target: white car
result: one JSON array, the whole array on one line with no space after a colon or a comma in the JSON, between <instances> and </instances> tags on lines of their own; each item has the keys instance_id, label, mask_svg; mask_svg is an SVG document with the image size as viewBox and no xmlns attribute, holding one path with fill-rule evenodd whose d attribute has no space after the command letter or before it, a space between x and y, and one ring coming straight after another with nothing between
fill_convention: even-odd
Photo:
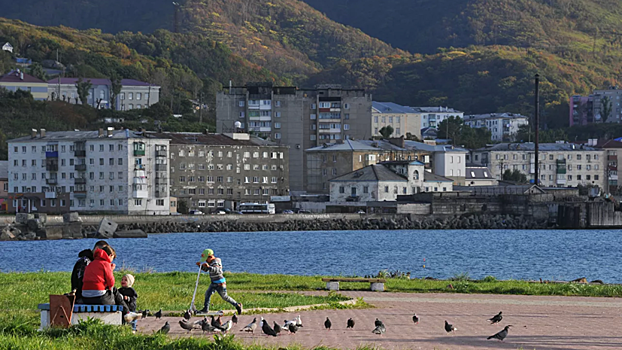
<instances>
[{"instance_id":1,"label":"white car","mask_svg":"<svg viewBox=\"0 0 622 350\"><path fill-rule=\"evenodd\" d=\"M198 210L193 210L189 211L189 214L192 215L204 215L204 213L202 211Z\"/></svg>"}]
</instances>

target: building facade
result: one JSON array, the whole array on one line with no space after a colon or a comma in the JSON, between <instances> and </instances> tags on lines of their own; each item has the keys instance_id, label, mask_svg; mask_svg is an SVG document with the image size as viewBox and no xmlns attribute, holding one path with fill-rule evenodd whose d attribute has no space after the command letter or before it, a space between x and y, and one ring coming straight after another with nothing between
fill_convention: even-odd
<instances>
[{"instance_id":1,"label":"building facade","mask_svg":"<svg viewBox=\"0 0 622 350\"><path fill-rule=\"evenodd\" d=\"M411 107L420 115L421 123L421 130L429 127L438 129L438 127L442 121L450 117L463 118L464 113L448 107Z\"/></svg>"},{"instance_id":2,"label":"building facade","mask_svg":"<svg viewBox=\"0 0 622 350\"><path fill-rule=\"evenodd\" d=\"M9 212L22 211L48 213L63 213L69 211L145 215L168 215L170 206L168 186L169 171L168 164L169 140L147 137L143 133L126 130L109 130L89 131L51 132L33 130L31 136L9 140L9 196L14 199L10 201Z\"/></svg>"},{"instance_id":3,"label":"building facade","mask_svg":"<svg viewBox=\"0 0 622 350\"><path fill-rule=\"evenodd\" d=\"M578 125L584 125L591 124L595 122L594 116L593 99L593 95L587 96L577 96L579 95L570 97L569 110L569 126Z\"/></svg>"},{"instance_id":4,"label":"building facade","mask_svg":"<svg viewBox=\"0 0 622 350\"><path fill-rule=\"evenodd\" d=\"M569 105L570 108L569 121L570 126L577 125L585 125L595 123L620 123L622 120L622 108L621 104L622 94L622 90L616 86L612 86L607 89L594 90L593 94L586 96L581 96L577 95L570 98ZM608 116L604 114L608 112L604 108L605 104L609 105L609 109Z\"/></svg>"},{"instance_id":5,"label":"building facade","mask_svg":"<svg viewBox=\"0 0 622 350\"><path fill-rule=\"evenodd\" d=\"M487 128L491 133L491 140L497 142L511 142L516 141L516 136L521 126L525 125L529 125L529 118L520 114L504 113L489 113L491 114L471 115L464 116L464 124L472 128Z\"/></svg>"},{"instance_id":6,"label":"building facade","mask_svg":"<svg viewBox=\"0 0 622 350\"><path fill-rule=\"evenodd\" d=\"M189 210L196 210L209 213L224 209L236 209L239 203L248 202L267 202L276 196L289 196L289 151L287 146L279 145L251 138L249 134L239 133L227 134L173 133L149 133L158 138L170 139L170 177L171 194L177 199L177 203L184 201Z\"/></svg>"},{"instance_id":7,"label":"building facade","mask_svg":"<svg viewBox=\"0 0 622 350\"><path fill-rule=\"evenodd\" d=\"M19 70L14 70L4 75L0 76L0 87L13 92L20 90L30 92L35 100L43 101L47 99L47 84L46 82L28 74L24 73Z\"/></svg>"},{"instance_id":8,"label":"building facade","mask_svg":"<svg viewBox=\"0 0 622 350\"><path fill-rule=\"evenodd\" d=\"M115 102L115 109L122 111L147 108L155 103L159 102L160 87L152 84L131 79L121 79L122 89ZM74 104L80 103L76 86L79 78L60 78L49 80L46 87L46 91L50 100L59 100L68 102ZM83 81L89 81L92 85L87 100L87 104L95 108L99 108L112 109L111 100L112 82L108 79L83 78Z\"/></svg>"},{"instance_id":9,"label":"building facade","mask_svg":"<svg viewBox=\"0 0 622 350\"><path fill-rule=\"evenodd\" d=\"M457 184L463 181L465 177L466 157L468 153L468 150L450 145L438 145L434 143L424 143L412 141L404 141L404 148L411 150L430 153L430 167L433 174L452 179L456 185Z\"/></svg>"},{"instance_id":10,"label":"building facade","mask_svg":"<svg viewBox=\"0 0 622 350\"><path fill-rule=\"evenodd\" d=\"M413 108L396 104L391 102L374 102L372 104L372 131L371 136L376 137L380 137L382 136L379 131L384 127L391 126L393 129L393 133L391 136L392 138L413 136L421 140L421 114L416 112Z\"/></svg>"},{"instance_id":11,"label":"building facade","mask_svg":"<svg viewBox=\"0 0 622 350\"><path fill-rule=\"evenodd\" d=\"M238 131L250 132L269 139L279 144L288 146L290 151L290 181L291 191L303 191L306 180L306 163L304 150L318 146L324 143L335 143L340 140L349 139L368 139L371 135L371 95L360 89L344 89L337 85L319 85L312 89L299 89L295 87L277 87L269 83L250 83L245 86L228 88L217 94L217 133ZM239 128L235 126L238 121Z\"/></svg>"},{"instance_id":12,"label":"building facade","mask_svg":"<svg viewBox=\"0 0 622 350\"><path fill-rule=\"evenodd\" d=\"M572 187L594 185L603 188L606 181L606 152L593 146L571 144L567 143L544 143L539 145L539 185L553 187ZM507 170L518 170L525 174L532 182L535 171L535 145L531 143L503 143L471 151L470 162L474 164L488 167L495 179L501 180L503 173Z\"/></svg>"}]
</instances>

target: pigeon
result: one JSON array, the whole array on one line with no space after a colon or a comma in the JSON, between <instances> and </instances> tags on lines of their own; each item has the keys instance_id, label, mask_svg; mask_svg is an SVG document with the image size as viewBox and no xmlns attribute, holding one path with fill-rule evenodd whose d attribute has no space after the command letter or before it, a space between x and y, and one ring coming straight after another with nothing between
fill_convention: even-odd
<instances>
[{"instance_id":1,"label":"pigeon","mask_svg":"<svg viewBox=\"0 0 622 350\"><path fill-rule=\"evenodd\" d=\"M233 314L231 321L235 324L239 323L238 322L238 318L236 314Z\"/></svg>"},{"instance_id":2,"label":"pigeon","mask_svg":"<svg viewBox=\"0 0 622 350\"><path fill-rule=\"evenodd\" d=\"M222 324L220 320L220 315L216 320L213 315L212 317L211 315L211 324L213 327L218 328L222 327Z\"/></svg>"},{"instance_id":3,"label":"pigeon","mask_svg":"<svg viewBox=\"0 0 622 350\"><path fill-rule=\"evenodd\" d=\"M457 330L458 329L451 324L449 324L445 319L445 331L448 333L453 332Z\"/></svg>"},{"instance_id":4,"label":"pigeon","mask_svg":"<svg viewBox=\"0 0 622 350\"><path fill-rule=\"evenodd\" d=\"M377 327L383 325L382 321L380 321L377 317L375 320L375 327Z\"/></svg>"},{"instance_id":5,"label":"pigeon","mask_svg":"<svg viewBox=\"0 0 622 350\"><path fill-rule=\"evenodd\" d=\"M381 335L385 333L386 332L386 328L384 324L380 321L380 322L372 331L372 333Z\"/></svg>"},{"instance_id":6,"label":"pigeon","mask_svg":"<svg viewBox=\"0 0 622 350\"><path fill-rule=\"evenodd\" d=\"M277 335L275 331L269 326L268 322L263 319L263 317L261 318L262 322L262 329L263 333L269 336L273 336L276 337Z\"/></svg>"},{"instance_id":7,"label":"pigeon","mask_svg":"<svg viewBox=\"0 0 622 350\"><path fill-rule=\"evenodd\" d=\"M159 311L155 313L155 317L156 319L160 319L162 316L162 309L159 310Z\"/></svg>"},{"instance_id":8,"label":"pigeon","mask_svg":"<svg viewBox=\"0 0 622 350\"><path fill-rule=\"evenodd\" d=\"M218 329L224 333L227 333L232 328L233 324L231 321L232 320L230 320L226 322L219 328Z\"/></svg>"},{"instance_id":9,"label":"pigeon","mask_svg":"<svg viewBox=\"0 0 622 350\"><path fill-rule=\"evenodd\" d=\"M211 326L205 317L205 319L199 322L202 322L201 327L203 333L208 332L215 332L217 329Z\"/></svg>"},{"instance_id":10,"label":"pigeon","mask_svg":"<svg viewBox=\"0 0 622 350\"><path fill-rule=\"evenodd\" d=\"M192 316L191 310L186 310L183 316L185 320L190 320Z\"/></svg>"},{"instance_id":11,"label":"pigeon","mask_svg":"<svg viewBox=\"0 0 622 350\"><path fill-rule=\"evenodd\" d=\"M500 322L503 319L502 312L499 312L499 313L490 319L488 320L491 321L491 324L495 324Z\"/></svg>"},{"instance_id":12,"label":"pigeon","mask_svg":"<svg viewBox=\"0 0 622 350\"><path fill-rule=\"evenodd\" d=\"M291 320L285 320L285 324L284 324L283 328L288 328L290 323L294 323L297 327L303 327L303 324L302 324L300 315L297 316L297 317Z\"/></svg>"},{"instance_id":13,"label":"pigeon","mask_svg":"<svg viewBox=\"0 0 622 350\"><path fill-rule=\"evenodd\" d=\"M493 338L502 341L507 337L509 329L512 325L507 325L504 329L497 333L487 338L488 340Z\"/></svg>"},{"instance_id":14,"label":"pigeon","mask_svg":"<svg viewBox=\"0 0 622 350\"><path fill-rule=\"evenodd\" d=\"M332 325L332 323L328 317L327 317L324 323L325 328L329 331Z\"/></svg>"},{"instance_id":15,"label":"pigeon","mask_svg":"<svg viewBox=\"0 0 622 350\"><path fill-rule=\"evenodd\" d=\"M347 328L351 328L353 329L355 325L355 321L351 318L350 317L347 321Z\"/></svg>"},{"instance_id":16,"label":"pigeon","mask_svg":"<svg viewBox=\"0 0 622 350\"><path fill-rule=\"evenodd\" d=\"M145 309L147 310L143 310L142 313L142 318L140 319L143 319L147 317L149 315L150 311L151 310Z\"/></svg>"},{"instance_id":17,"label":"pigeon","mask_svg":"<svg viewBox=\"0 0 622 350\"><path fill-rule=\"evenodd\" d=\"M243 328L241 331L244 331L254 333L254 331L257 327L257 320L255 317L252 322Z\"/></svg>"},{"instance_id":18,"label":"pigeon","mask_svg":"<svg viewBox=\"0 0 622 350\"><path fill-rule=\"evenodd\" d=\"M418 324L420 319L419 318L415 313L412 318L412 319L415 324Z\"/></svg>"},{"instance_id":19,"label":"pigeon","mask_svg":"<svg viewBox=\"0 0 622 350\"><path fill-rule=\"evenodd\" d=\"M297 324L291 323L288 325L288 329L291 334L295 334L298 330L300 328L296 325Z\"/></svg>"},{"instance_id":20,"label":"pigeon","mask_svg":"<svg viewBox=\"0 0 622 350\"><path fill-rule=\"evenodd\" d=\"M208 323L209 325L209 322L207 322L207 318L205 316L204 318L198 321L195 321L194 324L197 325L203 326L203 324Z\"/></svg>"},{"instance_id":21,"label":"pigeon","mask_svg":"<svg viewBox=\"0 0 622 350\"><path fill-rule=\"evenodd\" d=\"M189 323L185 320L180 320L179 323L182 328L189 331L187 332L191 332L194 328L194 325L190 323Z\"/></svg>"},{"instance_id":22,"label":"pigeon","mask_svg":"<svg viewBox=\"0 0 622 350\"><path fill-rule=\"evenodd\" d=\"M274 321L274 328L273 328L275 332L277 335L282 331L282 327Z\"/></svg>"},{"instance_id":23,"label":"pigeon","mask_svg":"<svg viewBox=\"0 0 622 350\"><path fill-rule=\"evenodd\" d=\"M168 321L161 327L161 329L156 333L164 334L168 334L170 330L170 325Z\"/></svg>"}]
</instances>

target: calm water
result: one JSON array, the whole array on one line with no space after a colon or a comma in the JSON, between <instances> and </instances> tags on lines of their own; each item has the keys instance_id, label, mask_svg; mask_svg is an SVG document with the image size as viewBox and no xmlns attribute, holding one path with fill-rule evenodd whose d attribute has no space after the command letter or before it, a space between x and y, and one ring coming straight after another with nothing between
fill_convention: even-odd
<instances>
[{"instance_id":1,"label":"calm water","mask_svg":"<svg viewBox=\"0 0 622 350\"><path fill-rule=\"evenodd\" d=\"M269 274L274 273L305 275L360 275L375 274L382 269L408 271L414 276L444 278L467 272L475 279L490 275L504 279L556 279L567 280L584 277L612 282L622 283L622 241L617 230L561 231L460 230L414 231L398 231L271 232L235 233L197 233L153 235L146 239L117 239L109 240L119 255L116 264L138 270L151 269L157 271L195 271L195 264L204 248L212 248L221 259L226 271ZM12 242L0 242L0 271L70 271L80 250L93 247L94 239L77 240Z\"/></svg>"}]
</instances>

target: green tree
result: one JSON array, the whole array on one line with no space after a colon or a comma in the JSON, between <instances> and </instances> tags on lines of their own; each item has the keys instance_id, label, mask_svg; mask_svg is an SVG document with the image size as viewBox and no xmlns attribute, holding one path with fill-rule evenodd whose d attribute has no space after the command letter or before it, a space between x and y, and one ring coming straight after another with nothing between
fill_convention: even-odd
<instances>
[{"instance_id":1,"label":"green tree","mask_svg":"<svg viewBox=\"0 0 622 350\"><path fill-rule=\"evenodd\" d=\"M607 122L607 121L611 114L612 110L612 102L610 98L611 97L605 96L601 101L601 117L603 118L603 122Z\"/></svg>"},{"instance_id":2,"label":"green tree","mask_svg":"<svg viewBox=\"0 0 622 350\"><path fill-rule=\"evenodd\" d=\"M523 184L524 183L528 183L527 176L519 170L513 170L507 169L503 174L503 180L510 181Z\"/></svg>"},{"instance_id":3,"label":"green tree","mask_svg":"<svg viewBox=\"0 0 622 350\"><path fill-rule=\"evenodd\" d=\"M29 70L29 74L42 80L47 81L47 75L41 64L37 63L33 63L30 67Z\"/></svg>"},{"instance_id":4,"label":"green tree","mask_svg":"<svg viewBox=\"0 0 622 350\"><path fill-rule=\"evenodd\" d=\"M453 116L449 116L451 117L445 119L439 123L438 128L438 137L442 139L446 139L457 140L464 126L463 119Z\"/></svg>"},{"instance_id":5,"label":"green tree","mask_svg":"<svg viewBox=\"0 0 622 350\"><path fill-rule=\"evenodd\" d=\"M179 213L184 214L188 214L189 208L186 200L178 200L177 205L177 209Z\"/></svg>"},{"instance_id":6,"label":"green tree","mask_svg":"<svg viewBox=\"0 0 622 350\"><path fill-rule=\"evenodd\" d=\"M77 91L80 101L82 105L86 105L88 103L88 99L89 91L92 87L90 80L85 81L84 82L82 78L79 78L77 83L76 84Z\"/></svg>"},{"instance_id":7,"label":"green tree","mask_svg":"<svg viewBox=\"0 0 622 350\"><path fill-rule=\"evenodd\" d=\"M386 139L390 138L394 131L393 127L390 125L388 125L383 127L379 130L379 132L385 140Z\"/></svg>"},{"instance_id":8,"label":"green tree","mask_svg":"<svg viewBox=\"0 0 622 350\"><path fill-rule=\"evenodd\" d=\"M111 84L110 89L111 93L110 95L111 109L116 110L116 100L122 89L121 78L116 74L115 74L110 78Z\"/></svg>"}]
</instances>

